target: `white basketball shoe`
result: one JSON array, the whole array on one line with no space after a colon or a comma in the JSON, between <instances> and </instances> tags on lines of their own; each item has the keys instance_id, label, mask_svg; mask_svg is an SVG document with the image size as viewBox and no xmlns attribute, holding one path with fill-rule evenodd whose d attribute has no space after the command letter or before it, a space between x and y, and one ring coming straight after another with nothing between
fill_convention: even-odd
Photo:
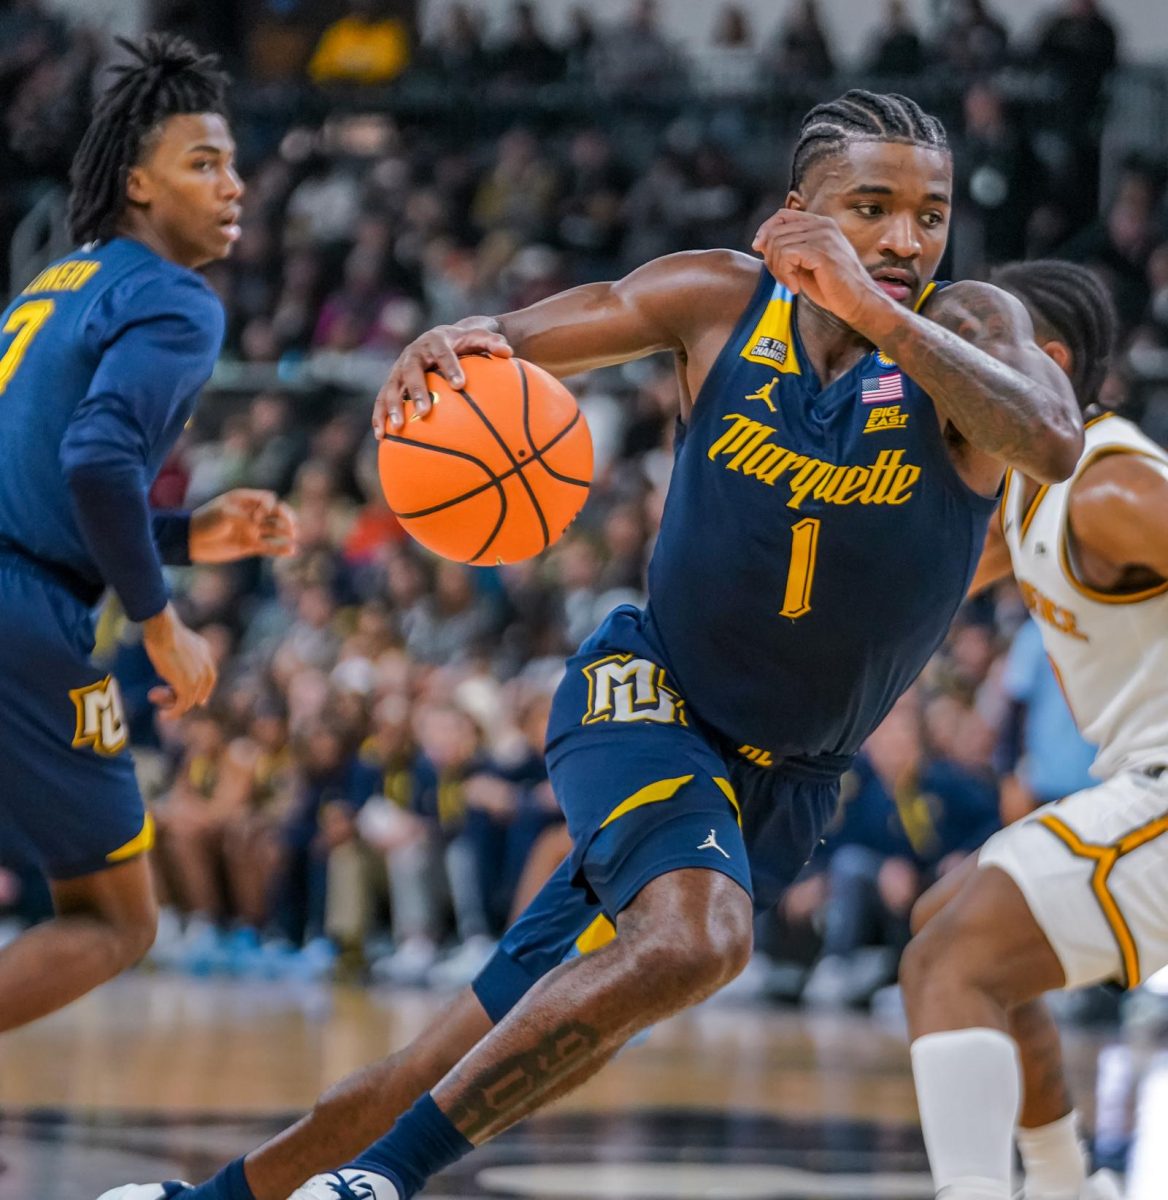
<instances>
[{"instance_id":1,"label":"white basketball shoe","mask_svg":"<svg viewBox=\"0 0 1168 1200\"><path fill-rule=\"evenodd\" d=\"M292 1194L289 1200L401 1200L397 1189L390 1179L363 1169L343 1168L338 1171L314 1176Z\"/></svg>"},{"instance_id":2,"label":"white basketball shoe","mask_svg":"<svg viewBox=\"0 0 1168 1200\"><path fill-rule=\"evenodd\" d=\"M1101 1170L1094 1173L1085 1183L1081 1192L1080 1200L1123 1200L1123 1192L1118 1176L1110 1170Z\"/></svg>"},{"instance_id":3,"label":"white basketball shoe","mask_svg":"<svg viewBox=\"0 0 1168 1200\"><path fill-rule=\"evenodd\" d=\"M171 1181L142 1185L133 1184L117 1187L102 1194L97 1200L174 1200L190 1189L192 1185L179 1181Z\"/></svg>"}]
</instances>

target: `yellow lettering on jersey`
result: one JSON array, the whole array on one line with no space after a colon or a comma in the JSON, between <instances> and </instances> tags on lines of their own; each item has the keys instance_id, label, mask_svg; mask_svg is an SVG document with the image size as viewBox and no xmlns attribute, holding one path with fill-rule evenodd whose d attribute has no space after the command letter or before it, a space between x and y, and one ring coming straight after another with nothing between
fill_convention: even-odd
<instances>
[{"instance_id":1,"label":"yellow lettering on jersey","mask_svg":"<svg viewBox=\"0 0 1168 1200\"><path fill-rule=\"evenodd\" d=\"M102 264L98 261L90 260L70 260L45 269L22 290L26 294L61 291L78 291L98 272Z\"/></svg>"},{"instance_id":2,"label":"yellow lettering on jersey","mask_svg":"<svg viewBox=\"0 0 1168 1200\"><path fill-rule=\"evenodd\" d=\"M614 654L584 666L583 671L588 681L588 702L582 725L608 721L627 723L631 722L676 723L686 726L685 702L681 696L666 685L664 669L650 660L635 658L630 654Z\"/></svg>"},{"instance_id":3,"label":"yellow lettering on jersey","mask_svg":"<svg viewBox=\"0 0 1168 1200\"><path fill-rule=\"evenodd\" d=\"M117 682L111 675L93 684L70 690L69 694L76 707L76 728L72 744L74 748L90 747L99 754L108 756L116 754L124 748L127 740L124 712Z\"/></svg>"},{"instance_id":4,"label":"yellow lettering on jersey","mask_svg":"<svg viewBox=\"0 0 1168 1200\"><path fill-rule=\"evenodd\" d=\"M771 440L778 430L739 414L729 414L722 419L729 425L707 452L710 461L721 461L722 467L756 479L772 487L783 477L791 492L787 507L798 510L809 497L834 505L846 505L854 503L898 506L908 501L921 474L921 467L904 462L904 449L882 450L870 466L841 465L795 453Z\"/></svg>"},{"instance_id":5,"label":"yellow lettering on jersey","mask_svg":"<svg viewBox=\"0 0 1168 1200\"><path fill-rule=\"evenodd\" d=\"M793 297L781 285L777 285L758 322L746 340L739 356L764 366L769 366L781 374L802 374L794 351L792 325L793 309Z\"/></svg>"},{"instance_id":6,"label":"yellow lettering on jersey","mask_svg":"<svg viewBox=\"0 0 1168 1200\"><path fill-rule=\"evenodd\" d=\"M900 404L873 408L869 414L867 422L863 431L865 434L879 431L900 429L907 425L909 418L909 414L902 411Z\"/></svg>"},{"instance_id":7,"label":"yellow lettering on jersey","mask_svg":"<svg viewBox=\"0 0 1168 1200\"><path fill-rule=\"evenodd\" d=\"M745 396L743 400L759 400L765 403L771 413L778 413L771 396L779 381L779 377L775 376L769 381L754 392Z\"/></svg>"},{"instance_id":8,"label":"yellow lettering on jersey","mask_svg":"<svg viewBox=\"0 0 1168 1200\"><path fill-rule=\"evenodd\" d=\"M1077 617L1074 612L1058 605L1033 585L1019 578L1019 585L1025 605L1036 619L1050 626L1060 632L1077 640L1088 641L1089 637L1078 627Z\"/></svg>"},{"instance_id":9,"label":"yellow lettering on jersey","mask_svg":"<svg viewBox=\"0 0 1168 1200\"><path fill-rule=\"evenodd\" d=\"M738 748L738 752L755 765L767 768L774 766L774 760L771 752L749 745L743 745Z\"/></svg>"}]
</instances>

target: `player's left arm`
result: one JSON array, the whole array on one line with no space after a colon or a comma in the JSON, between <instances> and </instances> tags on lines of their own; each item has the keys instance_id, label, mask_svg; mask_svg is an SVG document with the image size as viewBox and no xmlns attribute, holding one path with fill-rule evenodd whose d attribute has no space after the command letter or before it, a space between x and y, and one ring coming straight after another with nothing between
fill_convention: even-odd
<instances>
[{"instance_id":1,"label":"player's left arm","mask_svg":"<svg viewBox=\"0 0 1168 1200\"><path fill-rule=\"evenodd\" d=\"M1168 579L1168 466L1156 459L1137 454L1119 453L1104 457L1087 467L1075 481L1069 500L1069 520L1076 547L1109 564L1117 571L1142 568L1162 579Z\"/></svg>"},{"instance_id":2,"label":"player's left arm","mask_svg":"<svg viewBox=\"0 0 1168 1200\"><path fill-rule=\"evenodd\" d=\"M754 244L777 279L849 325L893 359L932 399L952 441L960 471L971 487L991 495L1000 483L1003 466L1011 466L1039 482L1056 483L1070 476L1082 451L1082 422L1069 380L1036 344L1032 321L1022 303L1001 289L983 283L963 282L942 290L932 298L921 316L888 297L873 279L834 220L818 214L784 208L762 224Z\"/></svg>"}]
</instances>

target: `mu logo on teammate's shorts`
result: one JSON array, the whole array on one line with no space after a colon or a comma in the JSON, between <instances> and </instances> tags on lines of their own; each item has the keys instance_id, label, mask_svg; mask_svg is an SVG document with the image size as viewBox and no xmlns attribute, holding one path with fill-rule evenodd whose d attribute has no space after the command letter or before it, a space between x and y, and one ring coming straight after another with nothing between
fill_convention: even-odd
<instances>
[{"instance_id":1,"label":"mu logo on teammate's shorts","mask_svg":"<svg viewBox=\"0 0 1168 1200\"><path fill-rule=\"evenodd\" d=\"M656 663L627 654L616 654L600 659L583 668L589 687L587 710L582 723L589 724L603 721L673 723L687 725L684 700L665 684L665 670Z\"/></svg>"},{"instance_id":2,"label":"mu logo on teammate's shorts","mask_svg":"<svg viewBox=\"0 0 1168 1200\"><path fill-rule=\"evenodd\" d=\"M70 696L76 707L76 729L72 744L74 748L90 747L99 754L114 755L124 748L127 738L123 706L117 682L111 675L93 684L70 690Z\"/></svg>"}]
</instances>

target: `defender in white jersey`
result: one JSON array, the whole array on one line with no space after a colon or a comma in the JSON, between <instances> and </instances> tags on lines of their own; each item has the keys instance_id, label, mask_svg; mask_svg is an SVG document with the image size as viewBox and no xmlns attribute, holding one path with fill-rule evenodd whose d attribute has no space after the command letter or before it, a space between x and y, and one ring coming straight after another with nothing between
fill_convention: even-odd
<instances>
[{"instance_id":1,"label":"defender in white jersey","mask_svg":"<svg viewBox=\"0 0 1168 1200\"><path fill-rule=\"evenodd\" d=\"M1048 990L1111 981L1131 988L1168 963L1168 454L1120 416L1101 414L1087 421L1084 452L1071 479L1049 487L1009 474L972 591L1014 572L1080 729L1099 748L1092 772L1102 783L1044 807L989 839L976 861L925 897L913 922L919 929L903 960L901 975L924 1135L939 1196L949 1200L1009 1200L1015 1127L1026 1174L1025 1200L1102 1200L1120 1195L1117 1182L1105 1172L1087 1179L1056 1029L1039 997ZM1069 264L1042 261L1003 268L994 281L1019 297L1031 312L1040 345L1069 373L1088 418L1104 376L1115 328L1108 296L1089 271Z\"/></svg>"}]
</instances>

